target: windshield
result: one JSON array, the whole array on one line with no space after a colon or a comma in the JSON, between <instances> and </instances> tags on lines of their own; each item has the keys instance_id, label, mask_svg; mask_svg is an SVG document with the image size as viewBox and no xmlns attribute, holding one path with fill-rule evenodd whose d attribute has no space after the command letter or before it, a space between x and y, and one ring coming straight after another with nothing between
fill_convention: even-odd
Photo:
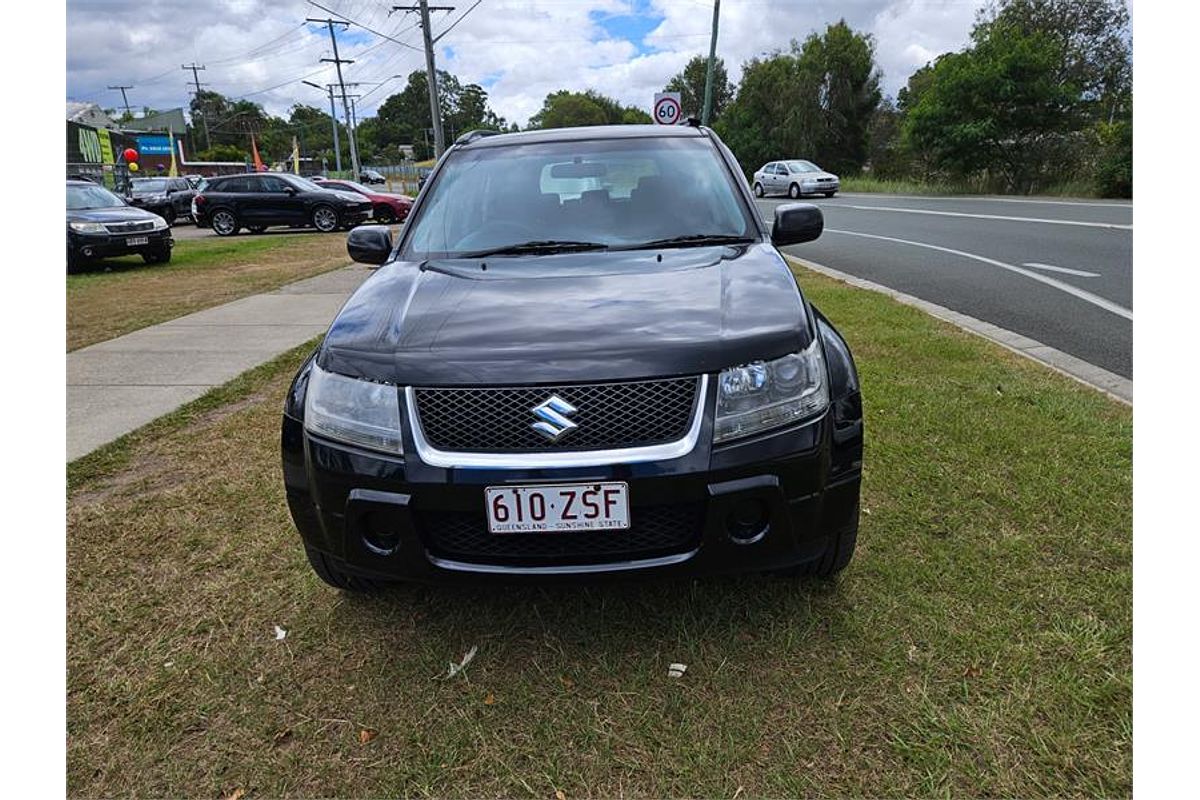
<instances>
[{"instance_id":1,"label":"windshield","mask_svg":"<svg viewBox=\"0 0 1200 800\"><path fill-rule=\"evenodd\" d=\"M330 187L324 187L306 179L295 175L288 174L279 176L303 191L330 191Z\"/></svg>"},{"instance_id":2,"label":"windshield","mask_svg":"<svg viewBox=\"0 0 1200 800\"><path fill-rule=\"evenodd\" d=\"M340 191L350 191L357 192L361 194L367 194L371 191L356 182L342 180L340 181L325 181L318 185L328 189L332 189Z\"/></svg>"},{"instance_id":3,"label":"windshield","mask_svg":"<svg viewBox=\"0 0 1200 800\"><path fill-rule=\"evenodd\" d=\"M625 247L684 236L755 237L758 230L735 189L733 178L711 142L702 138L648 137L633 139L586 140L485 147L452 153L434 181L406 240L404 259L413 260L457 257L529 243L566 242Z\"/></svg>"},{"instance_id":4,"label":"windshield","mask_svg":"<svg viewBox=\"0 0 1200 800\"><path fill-rule=\"evenodd\" d=\"M67 185L67 210L79 210L118 207L125 205L124 201L119 197L106 189L97 185Z\"/></svg>"},{"instance_id":5,"label":"windshield","mask_svg":"<svg viewBox=\"0 0 1200 800\"><path fill-rule=\"evenodd\" d=\"M822 170L814 164L808 161L792 161L786 162L790 172L794 174L804 173L821 172Z\"/></svg>"},{"instance_id":6,"label":"windshield","mask_svg":"<svg viewBox=\"0 0 1200 800\"><path fill-rule=\"evenodd\" d=\"M132 185L132 192L135 194L141 194L164 193L167 189L167 183L166 179L133 179L131 183Z\"/></svg>"}]
</instances>

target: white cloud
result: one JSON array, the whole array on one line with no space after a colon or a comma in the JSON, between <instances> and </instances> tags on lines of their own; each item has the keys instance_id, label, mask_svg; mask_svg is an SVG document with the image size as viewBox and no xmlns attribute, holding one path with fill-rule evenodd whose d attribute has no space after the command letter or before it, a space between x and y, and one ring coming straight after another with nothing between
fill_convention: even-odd
<instances>
[{"instance_id":1,"label":"white cloud","mask_svg":"<svg viewBox=\"0 0 1200 800\"><path fill-rule=\"evenodd\" d=\"M104 87L117 83L134 84L128 95L135 108L187 106L190 75L178 66L193 60L208 65L200 80L230 96L245 95L282 115L296 101L323 107L327 101L300 79L323 84L335 80L333 67L318 60L332 55L327 31L321 26L301 24L305 17L327 15L304 0L225 0L215 3L174 0L69 0L67 22L67 96L116 107L121 97ZM654 93L694 55L707 53L711 6L707 0L485 0L439 44L439 66L488 89L493 107L504 117L523 123L538 110L546 94L557 89L593 89L647 109ZM723 0L718 51L737 80L744 60L780 49L840 19L875 37L885 92L894 95L912 71L943 52L963 46L980 0ZM345 68L346 81L364 81L360 117L369 115L387 96L403 87L403 77L377 90L365 83L424 68L421 52L354 29L338 36L342 57L356 60ZM419 49L420 37L413 17L389 12L393 3L382 0L321 0L321 4ZM620 33L645 28L653 26L643 41L631 41ZM448 19L442 14L433 24L443 30ZM472 0L459 0L461 10Z\"/></svg>"}]
</instances>

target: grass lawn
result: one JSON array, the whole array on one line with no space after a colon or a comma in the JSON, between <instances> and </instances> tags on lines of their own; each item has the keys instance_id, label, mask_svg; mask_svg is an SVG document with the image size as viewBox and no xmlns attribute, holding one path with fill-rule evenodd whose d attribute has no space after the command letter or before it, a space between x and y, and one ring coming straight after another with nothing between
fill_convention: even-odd
<instances>
[{"instance_id":1,"label":"grass lawn","mask_svg":"<svg viewBox=\"0 0 1200 800\"><path fill-rule=\"evenodd\" d=\"M934 183L906 179L900 180L883 180L867 176L842 178L841 183L841 191L850 192L920 195L977 195L1007 194L996 187L986 185L980 182ZM1050 197L1095 198L1101 197L1090 182L1076 180L1042 188L1036 193L1035 197Z\"/></svg>"},{"instance_id":2,"label":"grass lawn","mask_svg":"<svg viewBox=\"0 0 1200 800\"><path fill-rule=\"evenodd\" d=\"M262 292L348 264L344 235L290 234L177 240L171 262L166 265L145 265L139 256L106 260L88 272L67 276L67 351L73 350L199 310Z\"/></svg>"},{"instance_id":3,"label":"grass lawn","mask_svg":"<svg viewBox=\"0 0 1200 800\"><path fill-rule=\"evenodd\" d=\"M765 576L581 586L485 588L401 587L380 597L353 597L328 589L311 574L285 509L277 456L279 414L287 381L304 354L296 352L68 467L68 790L72 796L324 796L825 796L1118 796L1131 794L1131 518L1132 410L1007 351L886 298L801 271L801 285L847 336L858 358L869 416L863 512L858 554L836 583L804 582ZM438 680L473 645L479 653L462 674ZM681 679L666 676L675 661L689 665Z\"/></svg>"}]
</instances>

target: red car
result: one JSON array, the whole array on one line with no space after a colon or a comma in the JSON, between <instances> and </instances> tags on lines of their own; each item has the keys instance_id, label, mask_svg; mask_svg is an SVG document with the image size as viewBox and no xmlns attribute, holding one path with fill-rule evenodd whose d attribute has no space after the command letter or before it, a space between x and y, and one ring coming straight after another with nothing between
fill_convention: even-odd
<instances>
[{"instance_id":1,"label":"red car","mask_svg":"<svg viewBox=\"0 0 1200 800\"><path fill-rule=\"evenodd\" d=\"M413 204L413 198L405 195L378 191L349 180L313 178L314 182L328 188L360 194L370 200L373 206L373 219L384 224L391 224L405 221Z\"/></svg>"}]
</instances>

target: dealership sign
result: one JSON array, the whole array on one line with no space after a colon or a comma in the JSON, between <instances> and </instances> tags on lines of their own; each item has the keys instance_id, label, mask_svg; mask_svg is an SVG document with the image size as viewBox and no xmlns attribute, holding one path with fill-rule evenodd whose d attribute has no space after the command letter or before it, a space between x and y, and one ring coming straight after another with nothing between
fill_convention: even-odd
<instances>
[{"instance_id":1,"label":"dealership sign","mask_svg":"<svg viewBox=\"0 0 1200 800\"><path fill-rule=\"evenodd\" d=\"M137 148L140 154L146 156L169 156L171 153L171 144L168 136L162 135L136 135L137 144Z\"/></svg>"}]
</instances>

